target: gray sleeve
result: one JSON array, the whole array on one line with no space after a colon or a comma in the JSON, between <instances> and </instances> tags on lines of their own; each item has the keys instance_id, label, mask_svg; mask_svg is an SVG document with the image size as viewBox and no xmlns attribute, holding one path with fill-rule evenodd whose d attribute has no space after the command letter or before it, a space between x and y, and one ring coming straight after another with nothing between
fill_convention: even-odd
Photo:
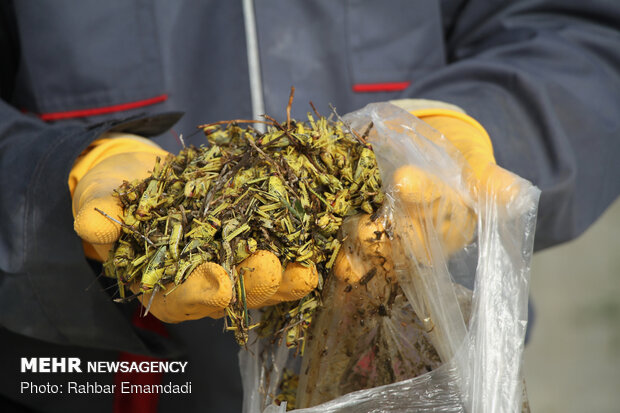
<instances>
[{"instance_id":1,"label":"gray sleeve","mask_svg":"<svg viewBox=\"0 0 620 413\"><path fill-rule=\"evenodd\" d=\"M610 205L620 192L620 3L614 0L503 1L471 0L462 7L449 29L447 41L449 65L433 74L415 82L411 89L413 97L441 100L458 105L483 124L491 136L498 164L533 182L542 190L537 227L535 249L542 249L571 239L579 235Z\"/></svg>"},{"instance_id":2,"label":"gray sleeve","mask_svg":"<svg viewBox=\"0 0 620 413\"><path fill-rule=\"evenodd\" d=\"M80 240L72 229L71 201L67 183L68 175L74 160L84 148L102 132L99 127L91 128L49 125L25 115L0 100L0 239L0 326L19 334L42 340L65 344L90 345L89 341L99 340L113 328L112 319L127 330L120 314L109 304L98 286L85 291L93 279L93 273L83 255ZM103 317L91 317L82 309L100 307Z\"/></svg>"},{"instance_id":3,"label":"gray sleeve","mask_svg":"<svg viewBox=\"0 0 620 413\"><path fill-rule=\"evenodd\" d=\"M109 296L94 279L93 271L83 254L81 241L74 231L68 180L68 175L74 161L84 148L105 131L112 130L139 132L149 137L149 131L163 131L178 119L178 115L165 115L122 122L111 121L91 126L62 124L56 125L46 124L33 117L25 115L0 100L0 327L25 336L55 343L105 349L119 349L142 354L172 354L178 350L156 338L142 336L143 332L133 328L120 308L111 301Z\"/></svg>"}]
</instances>

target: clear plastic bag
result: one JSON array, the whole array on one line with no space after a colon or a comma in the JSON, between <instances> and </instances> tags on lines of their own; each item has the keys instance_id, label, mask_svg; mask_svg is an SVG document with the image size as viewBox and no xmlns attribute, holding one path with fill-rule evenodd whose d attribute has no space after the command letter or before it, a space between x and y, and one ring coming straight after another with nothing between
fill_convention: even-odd
<instances>
[{"instance_id":1,"label":"clear plastic bag","mask_svg":"<svg viewBox=\"0 0 620 413\"><path fill-rule=\"evenodd\" d=\"M280 387L285 369L298 373L297 406L313 406L295 411L312 412L517 412L522 409L522 356L526 326L529 273L539 190L516 175L509 188L473 188L470 184L471 171L459 152L438 132L414 116L391 104L372 104L344 118L355 131L365 131L372 122L368 139L374 148L387 200L381 210L371 218L350 218L341 230L347 234L345 246L350 265L363 275L362 282L352 285L333 276L328 278L323 291L323 308L314 316L303 358L294 356L295 350L251 336L249 348L239 353L244 390L244 413L284 412L286 407L273 404ZM419 200L412 206L401 194L402 188L393 184L394 173L407 164L426 174L430 194L438 188L451 195ZM380 228L372 251L360 244L361 234L370 224ZM389 248L379 241L382 236L389 238Z\"/></svg>"}]
</instances>

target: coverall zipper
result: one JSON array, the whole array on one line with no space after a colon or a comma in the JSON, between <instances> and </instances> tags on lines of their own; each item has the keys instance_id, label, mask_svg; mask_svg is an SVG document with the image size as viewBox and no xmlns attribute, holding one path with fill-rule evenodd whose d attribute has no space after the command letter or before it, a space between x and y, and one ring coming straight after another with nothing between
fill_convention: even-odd
<instances>
[{"instance_id":1,"label":"coverall zipper","mask_svg":"<svg viewBox=\"0 0 620 413\"><path fill-rule=\"evenodd\" d=\"M246 42L248 66L250 85L252 112L253 119L260 119L261 115L265 114L261 74L256 25L253 0L242 0L243 5L244 25L246 37ZM264 124L258 123L254 125L259 132L265 132Z\"/></svg>"}]
</instances>

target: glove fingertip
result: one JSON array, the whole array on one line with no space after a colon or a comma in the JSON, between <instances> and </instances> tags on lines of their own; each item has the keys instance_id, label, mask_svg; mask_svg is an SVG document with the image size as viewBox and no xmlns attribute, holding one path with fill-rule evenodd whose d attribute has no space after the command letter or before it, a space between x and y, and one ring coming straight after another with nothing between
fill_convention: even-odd
<instances>
[{"instance_id":1,"label":"glove fingertip","mask_svg":"<svg viewBox=\"0 0 620 413\"><path fill-rule=\"evenodd\" d=\"M282 302L299 300L304 297L317 287L319 278L317 270L315 265L311 263L308 267L296 262L292 262L287 265L282 277L282 281L276 293L267 300L263 305L273 305Z\"/></svg>"},{"instance_id":2,"label":"glove fingertip","mask_svg":"<svg viewBox=\"0 0 620 413\"><path fill-rule=\"evenodd\" d=\"M438 184L434 178L426 171L413 165L406 165L397 169L393 175L393 181L398 190L399 197L404 201L408 203L426 203L431 202L439 198L441 194Z\"/></svg>"},{"instance_id":3,"label":"glove fingertip","mask_svg":"<svg viewBox=\"0 0 620 413\"><path fill-rule=\"evenodd\" d=\"M227 273L220 265L210 262L206 262L197 267L187 278L185 282L177 286L170 282L166 287L170 292L159 291L151 303L150 311L156 318L168 323L175 323L207 317L214 318L221 318L224 314L224 309L229 305L232 298L232 283ZM142 295L141 303L146 306L150 301L151 293L147 292ZM139 291L139 283L134 283L130 287L134 293Z\"/></svg>"},{"instance_id":4,"label":"glove fingertip","mask_svg":"<svg viewBox=\"0 0 620 413\"><path fill-rule=\"evenodd\" d=\"M113 202L96 199L86 203L81 207L76 215L74 222L74 229L79 236L84 240L92 244L109 244L115 242L120 236L120 225L102 214L95 209L96 208L108 214L109 216L120 220L122 213L122 208L114 199Z\"/></svg>"},{"instance_id":5,"label":"glove fingertip","mask_svg":"<svg viewBox=\"0 0 620 413\"><path fill-rule=\"evenodd\" d=\"M338 279L346 283L351 284L357 284L362 277L364 271L352 262L350 257L346 253L340 252L337 257L334 264L333 273Z\"/></svg>"},{"instance_id":6,"label":"glove fingertip","mask_svg":"<svg viewBox=\"0 0 620 413\"><path fill-rule=\"evenodd\" d=\"M188 284L194 287L192 293L196 293L196 296L199 297L202 305L220 310L228 306L232 298L232 283L228 274L221 265L211 262L206 262L195 269L188 277L188 282L194 277L195 281Z\"/></svg>"},{"instance_id":7,"label":"glove fingertip","mask_svg":"<svg viewBox=\"0 0 620 413\"><path fill-rule=\"evenodd\" d=\"M276 293L282 281L282 266L277 256L269 251L259 250L254 253L239 264L238 271L243 271L245 292L248 308L258 308L264 305L267 300Z\"/></svg>"},{"instance_id":8,"label":"glove fingertip","mask_svg":"<svg viewBox=\"0 0 620 413\"><path fill-rule=\"evenodd\" d=\"M506 205L512 202L520 191L521 187L519 180L514 174L494 164L490 164L484 171L483 176L480 181L483 189L487 195L497 200L498 204Z\"/></svg>"}]
</instances>

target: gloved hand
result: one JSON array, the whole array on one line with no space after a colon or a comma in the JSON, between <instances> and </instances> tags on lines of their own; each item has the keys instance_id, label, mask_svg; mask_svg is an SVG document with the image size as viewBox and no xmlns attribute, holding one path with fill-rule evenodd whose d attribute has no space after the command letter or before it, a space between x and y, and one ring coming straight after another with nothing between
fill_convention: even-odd
<instances>
[{"instance_id":1,"label":"gloved hand","mask_svg":"<svg viewBox=\"0 0 620 413\"><path fill-rule=\"evenodd\" d=\"M432 248L427 239L427 225L432 224L437 232L437 237L443 252L449 255L461 249L472 240L477 222L475 213L456 192L431 173L412 165L399 167L393 174L392 181L397 189L397 196L402 200L409 217L406 227L397 228L398 233L408 232L408 238L417 241L407 247L422 265L432 265ZM463 174L466 179L466 186L474 197L481 191L497 198L499 203L509 203L518 190L517 183L512 174L497 165L493 153L493 149L489 135L480 124L457 107L436 102L409 100L391 102L413 114L437 130L459 151L467 164ZM334 264L334 272L340 279L352 284L359 282L371 268L379 268L389 274L395 266L394 260L405 260L407 255L400 244L389 241L382 220L373 220L368 216L362 216L355 221L350 232L358 235L349 241L349 248L342 249ZM442 107L427 108L429 104L438 104ZM350 254L354 249L357 254Z\"/></svg>"},{"instance_id":2,"label":"gloved hand","mask_svg":"<svg viewBox=\"0 0 620 413\"><path fill-rule=\"evenodd\" d=\"M106 259L109 251L120 235L120 226L97 212L95 207L120 220L122 216L122 206L112 193L125 180L143 179L148 177L157 157L164 158L168 153L146 139L134 135L120 134L108 134L91 145L76 161L69 177L69 186L73 199L74 229L84 241L84 251L88 257L102 261ZM217 263L204 263L196 268L185 281L167 295L157 294L151 303L150 312L164 322L178 322L206 317L220 318L232 298L233 285L226 271ZM318 273L314 267L307 268L295 263L289 264L284 272L278 258L270 252L258 250L239 265L248 269L244 275L247 304L250 309L281 302L299 299L315 288L318 282ZM145 306L150 301L150 293L144 293L141 300ZM137 283L129 287L136 293L139 289Z\"/></svg>"}]
</instances>

